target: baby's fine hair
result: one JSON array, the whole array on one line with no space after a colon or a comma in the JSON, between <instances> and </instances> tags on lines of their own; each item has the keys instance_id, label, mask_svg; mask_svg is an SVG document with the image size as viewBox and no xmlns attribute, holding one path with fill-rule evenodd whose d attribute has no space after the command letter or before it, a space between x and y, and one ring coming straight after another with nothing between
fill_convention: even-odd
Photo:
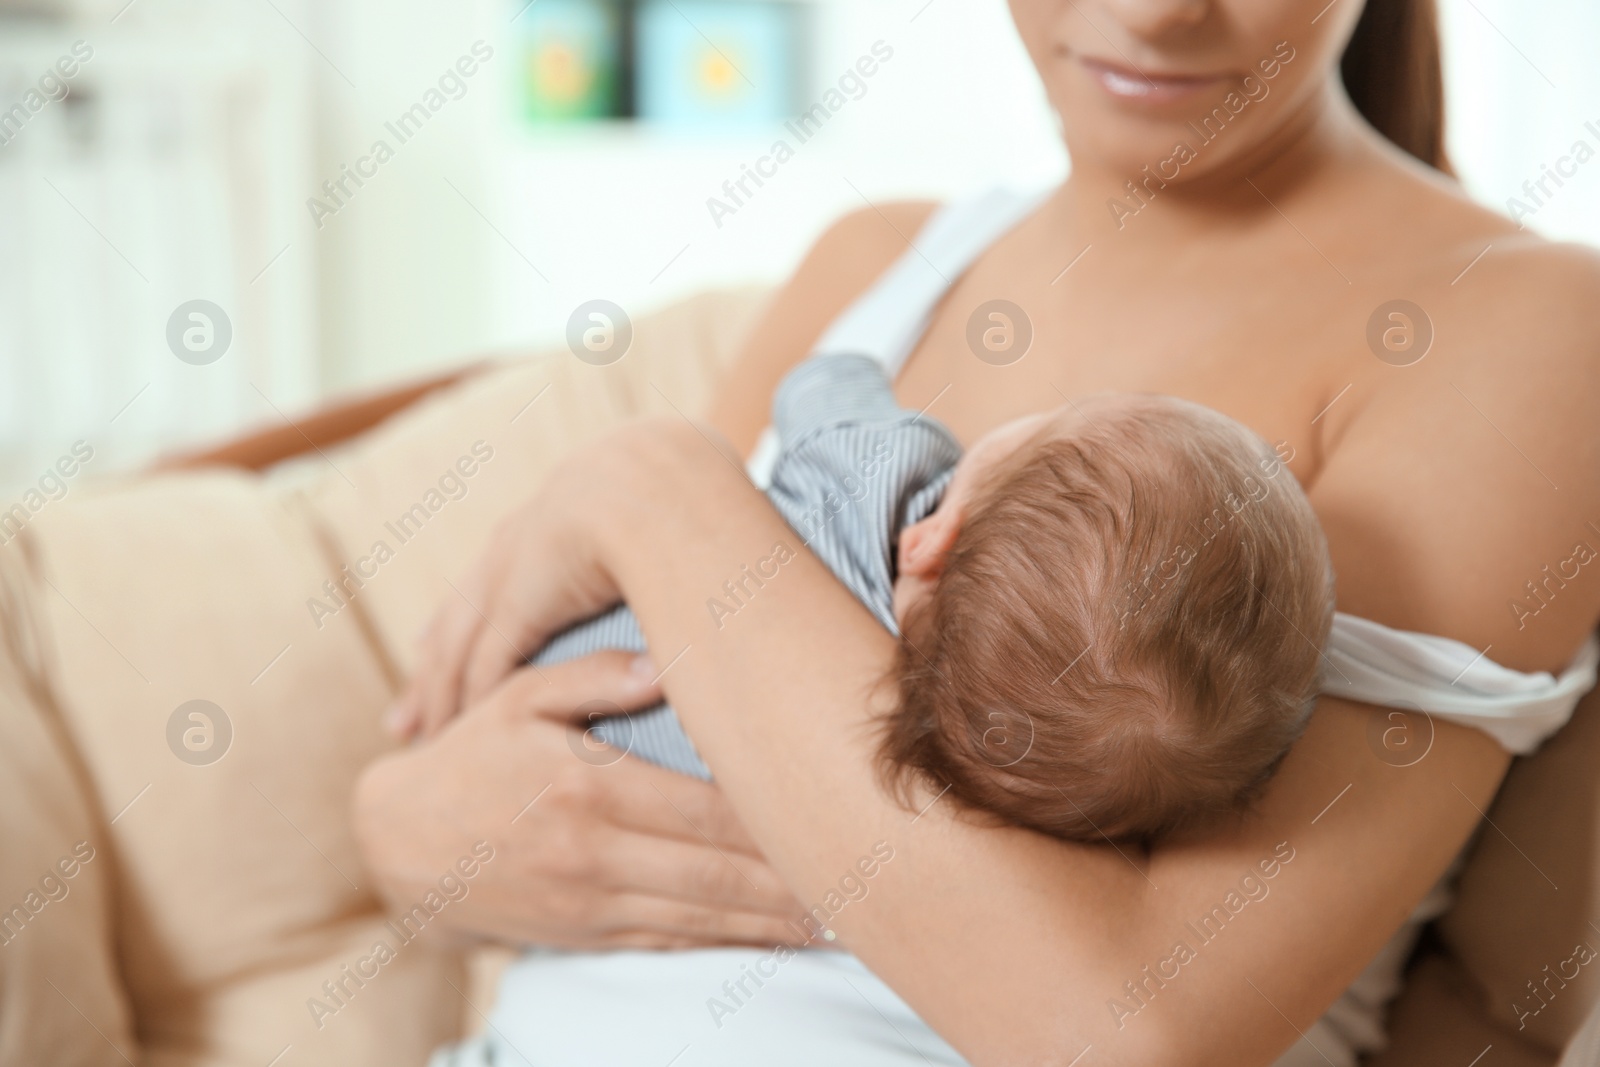
<instances>
[{"instance_id":1,"label":"baby's fine hair","mask_svg":"<svg viewBox=\"0 0 1600 1067\"><path fill-rule=\"evenodd\" d=\"M1219 413L1175 398L1139 395L1109 410L1097 405L1074 430L1046 429L1002 466L990 486L973 502L930 598L907 619L897 659L898 708L887 720L882 755L889 781L907 793L918 775L968 805L1045 833L1072 840L1145 840L1245 806L1266 782L1304 725L1333 611L1333 578L1322 530L1298 483L1276 451L1251 431Z\"/></svg>"}]
</instances>

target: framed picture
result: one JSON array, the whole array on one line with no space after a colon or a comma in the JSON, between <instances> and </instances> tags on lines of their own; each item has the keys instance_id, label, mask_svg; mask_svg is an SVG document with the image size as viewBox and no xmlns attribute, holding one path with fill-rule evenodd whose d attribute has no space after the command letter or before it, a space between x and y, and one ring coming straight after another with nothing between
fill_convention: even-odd
<instances>
[{"instance_id":1,"label":"framed picture","mask_svg":"<svg viewBox=\"0 0 1600 1067\"><path fill-rule=\"evenodd\" d=\"M621 6L608 0L538 0L518 19L523 109L528 118L541 123L608 118L620 113L619 78L623 44L624 21Z\"/></svg>"},{"instance_id":2,"label":"framed picture","mask_svg":"<svg viewBox=\"0 0 1600 1067\"><path fill-rule=\"evenodd\" d=\"M779 122L792 115L802 88L800 83L807 47L806 22L799 4L749 0L639 0L634 30L636 110L640 119L683 125L717 126Z\"/></svg>"}]
</instances>

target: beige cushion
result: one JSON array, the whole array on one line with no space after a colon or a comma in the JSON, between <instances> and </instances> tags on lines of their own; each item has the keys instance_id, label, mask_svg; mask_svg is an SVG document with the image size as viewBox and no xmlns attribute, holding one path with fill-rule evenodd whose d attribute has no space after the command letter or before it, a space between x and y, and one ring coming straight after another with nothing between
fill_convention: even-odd
<instances>
[{"instance_id":1,"label":"beige cushion","mask_svg":"<svg viewBox=\"0 0 1600 1067\"><path fill-rule=\"evenodd\" d=\"M285 592L315 583L328 570L309 515L293 498L267 492L251 477L226 472L138 480L43 512L26 533L38 552L42 584L32 591L51 638L50 684L93 780L116 868L116 959L150 1057L164 1063L267 1062L289 1044L316 1062L359 1062L371 1051L388 1063L453 1031L459 1016L442 978L459 976L453 961L423 944L407 951L336 1018L316 1028L306 1003L364 941L359 925L375 926L375 904L344 815L355 771L385 748L374 715L393 690L353 617L333 620L313 641L302 637L302 616ZM169 720L179 706L198 698L217 704L233 732L223 757L211 765L190 765L169 748Z\"/></svg>"},{"instance_id":2,"label":"beige cushion","mask_svg":"<svg viewBox=\"0 0 1600 1067\"><path fill-rule=\"evenodd\" d=\"M696 417L707 408L720 368L729 360L765 301L758 292L711 294L636 321L632 347L619 363L603 367L584 364L567 353L521 363L441 393L328 457L339 473L323 472L309 495L335 541L340 562L357 564L381 542L395 552L389 563L363 565L378 576L361 587L353 603L364 611L383 646L399 663L408 663L416 636L442 598L456 595L447 580L457 581L479 554L504 512L530 495L563 451L608 430L620 415ZM439 486L479 442L494 453L464 484L465 494L451 500ZM311 634L311 608L303 608Z\"/></svg>"},{"instance_id":3,"label":"beige cushion","mask_svg":"<svg viewBox=\"0 0 1600 1067\"><path fill-rule=\"evenodd\" d=\"M428 931L404 945L388 930L350 834L346 808L358 770L386 747L377 716L394 694L411 636L481 546L500 514L527 496L553 460L575 444L637 413L701 412L716 376L762 301L752 293L700 299L637 322L632 350L616 365L592 368L563 351L498 367L406 413L347 447L264 478L227 471L131 478L53 502L4 550L6 646L28 651L0 662L1 901L18 900L79 839L97 850L61 903L50 903L0 955L0 1064L123 1063L121 1050L145 1065L266 1064L292 1046L283 1065L413 1064L464 1027L463 962ZM349 602L318 614L307 606L375 541L388 536L396 553ZM477 440L493 450L454 500L428 494ZM383 526L421 502L414 535L402 543ZM198 699L222 709L195 720L179 707ZM379 941L394 958L375 963Z\"/></svg>"},{"instance_id":4,"label":"beige cushion","mask_svg":"<svg viewBox=\"0 0 1600 1067\"><path fill-rule=\"evenodd\" d=\"M44 682L44 650L32 595L38 584L21 545L13 541L0 549L0 861L0 1038L0 1065L49 1063L70 1067L116 1063L139 1055L112 948L112 858L82 767L64 733L58 711Z\"/></svg>"}]
</instances>

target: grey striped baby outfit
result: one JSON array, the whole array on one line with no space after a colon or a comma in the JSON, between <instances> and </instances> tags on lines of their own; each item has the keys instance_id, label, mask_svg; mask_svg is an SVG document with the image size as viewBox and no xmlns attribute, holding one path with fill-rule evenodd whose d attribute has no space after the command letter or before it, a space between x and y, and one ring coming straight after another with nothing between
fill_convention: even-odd
<instances>
[{"instance_id":1,"label":"grey striped baby outfit","mask_svg":"<svg viewBox=\"0 0 1600 1067\"><path fill-rule=\"evenodd\" d=\"M892 606L895 543L901 530L929 514L942 496L962 450L947 429L924 415L898 406L880 363L859 355L813 355L789 373L774 395L773 425L782 444L767 497L800 539L892 633L897 633ZM643 711L597 720L590 735L614 748L675 771L709 780L711 776L670 706L662 704ZM556 636L531 661L537 665L555 664L605 649L645 652L645 642L632 612L623 604ZM744 595L760 595L746 580Z\"/></svg>"}]
</instances>

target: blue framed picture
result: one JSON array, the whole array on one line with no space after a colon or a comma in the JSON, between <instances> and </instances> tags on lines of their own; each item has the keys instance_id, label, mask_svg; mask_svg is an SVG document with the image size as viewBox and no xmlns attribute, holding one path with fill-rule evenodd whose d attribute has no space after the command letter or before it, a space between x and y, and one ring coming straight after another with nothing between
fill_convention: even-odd
<instances>
[{"instance_id":1,"label":"blue framed picture","mask_svg":"<svg viewBox=\"0 0 1600 1067\"><path fill-rule=\"evenodd\" d=\"M618 5L607 0L537 0L517 19L525 115L537 122L599 119L615 115L619 109L619 73L622 54L623 23Z\"/></svg>"},{"instance_id":2,"label":"blue framed picture","mask_svg":"<svg viewBox=\"0 0 1600 1067\"><path fill-rule=\"evenodd\" d=\"M682 125L718 126L780 122L794 113L804 61L806 27L800 9L793 3L746 0L640 0L634 25L636 111L640 119Z\"/></svg>"}]
</instances>

